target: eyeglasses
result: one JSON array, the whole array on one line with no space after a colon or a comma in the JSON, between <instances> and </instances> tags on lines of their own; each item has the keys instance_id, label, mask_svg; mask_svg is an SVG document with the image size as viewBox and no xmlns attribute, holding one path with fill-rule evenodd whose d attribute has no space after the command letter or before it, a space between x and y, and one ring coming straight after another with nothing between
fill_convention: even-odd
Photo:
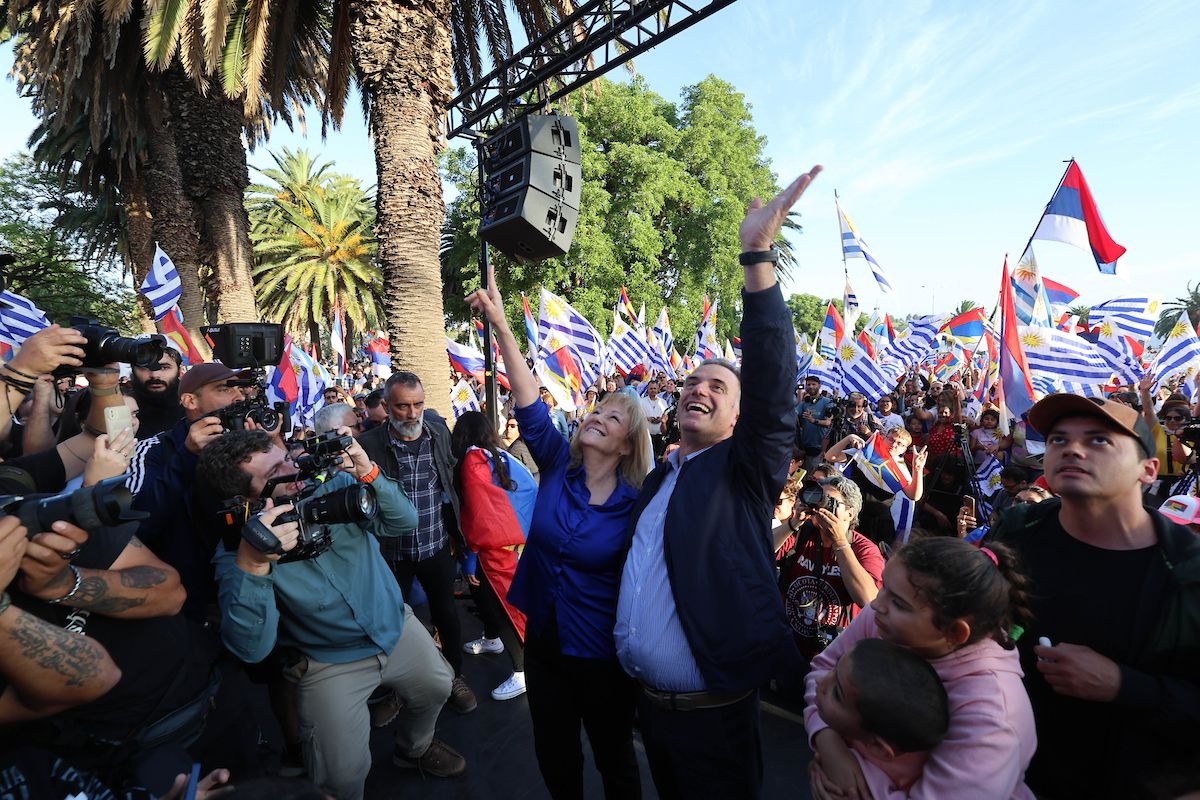
<instances>
[{"instance_id":1,"label":"eyeglasses","mask_svg":"<svg viewBox=\"0 0 1200 800\"><path fill-rule=\"evenodd\" d=\"M1185 419L1185 417L1181 415L1164 415L1164 421L1181 421Z\"/></svg>"}]
</instances>

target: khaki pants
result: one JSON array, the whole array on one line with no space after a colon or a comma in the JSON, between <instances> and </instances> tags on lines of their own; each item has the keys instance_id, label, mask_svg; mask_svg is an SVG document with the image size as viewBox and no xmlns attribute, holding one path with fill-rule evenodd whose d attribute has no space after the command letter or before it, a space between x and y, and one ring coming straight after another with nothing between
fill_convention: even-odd
<instances>
[{"instance_id":1,"label":"khaki pants","mask_svg":"<svg viewBox=\"0 0 1200 800\"><path fill-rule=\"evenodd\" d=\"M342 800L360 800L371 764L370 741L371 728L367 700L379 685L395 689L402 699L395 741L397 752L410 757L421 756L431 743L437 718L451 690L452 672L423 625L405 603L403 632L392 653L336 665L303 658L285 676L297 684L301 742L310 778Z\"/></svg>"}]
</instances>

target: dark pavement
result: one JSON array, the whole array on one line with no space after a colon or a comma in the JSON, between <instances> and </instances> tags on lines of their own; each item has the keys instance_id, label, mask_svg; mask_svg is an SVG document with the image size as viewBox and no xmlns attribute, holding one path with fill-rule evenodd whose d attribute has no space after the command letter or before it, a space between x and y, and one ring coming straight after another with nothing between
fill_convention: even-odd
<instances>
[{"instance_id":1,"label":"dark pavement","mask_svg":"<svg viewBox=\"0 0 1200 800\"><path fill-rule=\"evenodd\" d=\"M549 797L540 779L533 748L532 729L525 697L502 702L491 700L490 691L511 675L511 664L505 653L464 657L464 677L480 699L476 711L461 716L446 708L440 717L436 736L462 753L467 761L466 775L452 780L429 777L392 765L392 734L390 729L377 730L372 737L374 765L367 782L366 793L368 800L437 798L441 800L541 800ZM771 800L805 800L810 797L806 770L811 758L800 717L801 708L766 692L763 698L761 719L764 753L764 798ZM592 763L585 735L581 732L585 757L585 790L587 798L603 798L600 778ZM459 600L465 641L481 636L482 624L472 612L470 600ZM644 798L656 797L640 741L635 732L635 749L639 756Z\"/></svg>"}]
</instances>

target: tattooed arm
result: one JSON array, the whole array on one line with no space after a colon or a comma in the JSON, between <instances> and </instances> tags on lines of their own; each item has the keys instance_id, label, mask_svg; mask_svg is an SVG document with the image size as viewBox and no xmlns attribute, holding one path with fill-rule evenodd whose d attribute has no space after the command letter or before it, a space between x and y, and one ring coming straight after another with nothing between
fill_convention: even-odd
<instances>
[{"instance_id":1,"label":"tattooed arm","mask_svg":"<svg viewBox=\"0 0 1200 800\"><path fill-rule=\"evenodd\" d=\"M8 604L8 595L0 595L0 654L0 673L8 684L0 694L0 725L53 714L93 700L105 694L120 679L121 673L102 646L92 638L62 629Z\"/></svg>"},{"instance_id":2,"label":"tattooed arm","mask_svg":"<svg viewBox=\"0 0 1200 800\"><path fill-rule=\"evenodd\" d=\"M79 588L61 604L113 617L144 618L175 615L182 608L186 595L176 571L160 560L134 536L107 570L78 568ZM21 588L30 595L48 601L66 597L75 586L76 572L70 566L69 555L85 543L89 535L80 528L64 522L55 522L53 532L40 534L30 541L21 565Z\"/></svg>"}]
</instances>

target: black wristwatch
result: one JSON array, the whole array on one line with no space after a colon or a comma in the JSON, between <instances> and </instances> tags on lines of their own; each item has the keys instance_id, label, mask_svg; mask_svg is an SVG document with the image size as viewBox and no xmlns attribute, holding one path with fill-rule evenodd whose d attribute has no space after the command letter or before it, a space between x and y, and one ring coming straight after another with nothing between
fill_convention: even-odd
<instances>
[{"instance_id":1,"label":"black wristwatch","mask_svg":"<svg viewBox=\"0 0 1200 800\"><path fill-rule=\"evenodd\" d=\"M763 251L742 252L739 256L739 263L743 266L750 266L756 264L769 262L776 263L779 261L781 254L779 249L773 244L770 249Z\"/></svg>"}]
</instances>

